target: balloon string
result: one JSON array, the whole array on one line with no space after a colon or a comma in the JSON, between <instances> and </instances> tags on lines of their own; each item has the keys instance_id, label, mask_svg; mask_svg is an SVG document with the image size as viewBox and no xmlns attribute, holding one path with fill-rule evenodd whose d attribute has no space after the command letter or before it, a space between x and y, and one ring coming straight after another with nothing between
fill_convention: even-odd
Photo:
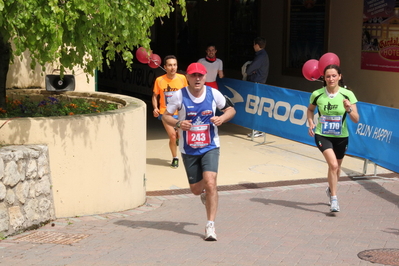
<instances>
[{"instance_id":1,"label":"balloon string","mask_svg":"<svg viewBox=\"0 0 399 266\"><path fill-rule=\"evenodd\" d=\"M151 61L160 68L166 72L167 71L154 60L150 58Z\"/></svg>"},{"instance_id":2,"label":"balloon string","mask_svg":"<svg viewBox=\"0 0 399 266\"><path fill-rule=\"evenodd\" d=\"M157 66L159 67L164 71L166 72L166 70L162 67L159 65Z\"/></svg>"}]
</instances>

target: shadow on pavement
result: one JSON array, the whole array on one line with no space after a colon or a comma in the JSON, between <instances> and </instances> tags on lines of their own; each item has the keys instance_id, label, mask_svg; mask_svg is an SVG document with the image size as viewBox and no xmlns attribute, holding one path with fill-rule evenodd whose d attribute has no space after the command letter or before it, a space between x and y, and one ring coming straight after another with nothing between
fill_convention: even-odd
<instances>
[{"instance_id":1,"label":"shadow on pavement","mask_svg":"<svg viewBox=\"0 0 399 266\"><path fill-rule=\"evenodd\" d=\"M197 236L203 239L203 235L196 233L190 232L184 229L185 226L195 225L199 225L195 223L180 222L162 221L142 221L122 220L118 220L113 224L129 227L133 229L147 228L150 229L163 230L175 232L179 234L183 234Z\"/></svg>"},{"instance_id":2,"label":"shadow on pavement","mask_svg":"<svg viewBox=\"0 0 399 266\"><path fill-rule=\"evenodd\" d=\"M382 230L382 232L393 234L399 236L399 229L395 228L387 228L387 230Z\"/></svg>"},{"instance_id":3,"label":"shadow on pavement","mask_svg":"<svg viewBox=\"0 0 399 266\"><path fill-rule=\"evenodd\" d=\"M281 206L286 207L303 210L306 211L320 213L324 214L327 216L332 216L330 212L323 212L316 210L304 207L305 206L316 206L322 205L324 206L328 204L324 203L310 203L312 204L307 203L297 202L282 200L276 200L261 198L251 198L250 200L254 202L257 202L262 203L266 205L272 204Z\"/></svg>"},{"instance_id":4,"label":"shadow on pavement","mask_svg":"<svg viewBox=\"0 0 399 266\"><path fill-rule=\"evenodd\" d=\"M147 158L146 161L147 164L163 166L170 166L170 160L166 160L158 158Z\"/></svg>"},{"instance_id":5,"label":"shadow on pavement","mask_svg":"<svg viewBox=\"0 0 399 266\"><path fill-rule=\"evenodd\" d=\"M377 183L370 180L370 182L359 182L366 190L387 201L392 203L398 207L399 207L399 196L396 194L395 194L388 190L380 184Z\"/></svg>"}]
</instances>

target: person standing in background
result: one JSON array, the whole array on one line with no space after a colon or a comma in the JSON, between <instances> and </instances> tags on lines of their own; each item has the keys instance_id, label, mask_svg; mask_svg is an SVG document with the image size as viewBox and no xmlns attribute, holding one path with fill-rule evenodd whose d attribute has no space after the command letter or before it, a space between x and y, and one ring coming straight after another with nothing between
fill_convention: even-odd
<instances>
[{"instance_id":1,"label":"person standing in background","mask_svg":"<svg viewBox=\"0 0 399 266\"><path fill-rule=\"evenodd\" d=\"M216 58L216 54L217 50L215 45L213 44L208 44L207 46L206 53L206 57L204 58L199 59L198 62L205 66L207 70L205 85L209 86L213 88L218 89L218 86L216 81L217 77L222 78L224 77L223 68L223 62L220 58Z\"/></svg>"},{"instance_id":2,"label":"person standing in background","mask_svg":"<svg viewBox=\"0 0 399 266\"><path fill-rule=\"evenodd\" d=\"M246 69L247 81L258 83L265 84L267 80L269 71L269 58L267 52L265 51L266 41L263 37L258 37L254 39L253 46L255 52L255 56L252 62L248 65ZM248 137L261 137L265 133L257 131L253 131L253 132L248 134Z\"/></svg>"},{"instance_id":3,"label":"person standing in background","mask_svg":"<svg viewBox=\"0 0 399 266\"><path fill-rule=\"evenodd\" d=\"M266 41L263 37L258 37L253 40L255 41L254 42L253 47L255 52L255 56L252 62L248 66L246 70L246 73L248 77L248 81L265 84L267 80L269 71L269 58L267 52L265 51Z\"/></svg>"}]
</instances>

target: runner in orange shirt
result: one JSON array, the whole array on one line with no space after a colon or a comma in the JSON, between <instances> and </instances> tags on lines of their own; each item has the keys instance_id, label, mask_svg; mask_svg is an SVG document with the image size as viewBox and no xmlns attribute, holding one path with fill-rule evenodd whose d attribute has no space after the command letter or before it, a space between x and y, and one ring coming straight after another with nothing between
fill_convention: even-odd
<instances>
[{"instance_id":1,"label":"runner in orange shirt","mask_svg":"<svg viewBox=\"0 0 399 266\"><path fill-rule=\"evenodd\" d=\"M156 79L154 84L152 100L153 110L153 115L162 121L162 116L166 109L166 106L171 98L175 92L187 86L187 81L185 76L181 74L177 73L177 58L173 55L167 55L164 60L164 66L166 73ZM173 159L172 158L171 168L177 168L179 165L179 160L177 154L177 146L178 134L175 128L164 122L163 123L164 126L169 138L169 147L171 151ZM176 114L175 114L177 119L177 112Z\"/></svg>"}]
</instances>

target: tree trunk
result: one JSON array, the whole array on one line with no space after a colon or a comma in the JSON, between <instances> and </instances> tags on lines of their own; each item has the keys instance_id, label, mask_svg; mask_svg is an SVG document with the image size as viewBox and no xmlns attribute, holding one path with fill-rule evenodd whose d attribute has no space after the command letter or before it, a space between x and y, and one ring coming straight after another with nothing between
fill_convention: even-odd
<instances>
[{"instance_id":1,"label":"tree trunk","mask_svg":"<svg viewBox=\"0 0 399 266\"><path fill-rule=\"evenodd\" d=\"M6 108L6 85L7 75L9 68L11 51L11 47L9 42L5 40L4 39L2 35L0 33L0 107L4 109Z\"/></svg>"}]
</instances>

